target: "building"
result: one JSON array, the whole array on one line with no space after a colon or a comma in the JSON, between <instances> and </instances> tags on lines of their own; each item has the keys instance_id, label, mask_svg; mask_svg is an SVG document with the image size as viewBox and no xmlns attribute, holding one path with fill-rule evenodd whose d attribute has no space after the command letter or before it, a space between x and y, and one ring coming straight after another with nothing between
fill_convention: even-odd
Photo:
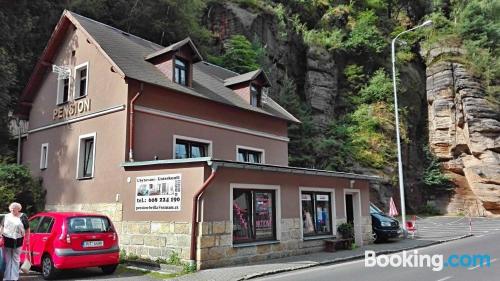
<instances>
[{"instance_id":1,"label":"building","mask_svg":"<svg viewBox=\"0 0 500 281\"><path fill-rule=\"evenodd\" d=\"M30 122L22 143L22 161L34 174L42 177L47 192L47 209L93 211L109 214L120 233L121 247L128 252L143 256L167 258L174 250L185 260L196 260L199 269L318 251L324 248L322 239L336 237L336 225L348 221L354 223L356 244L369 243L371 238L371 221L369 213L369 183L376 177L293 167L288 166L288 124L299 121L265 94L265 88L270 86L263 70L240 74L205 62L189 37L170 46L164 47L66 10L61 17L21 97L17 114Z\"/></svg>"}]
</instances>

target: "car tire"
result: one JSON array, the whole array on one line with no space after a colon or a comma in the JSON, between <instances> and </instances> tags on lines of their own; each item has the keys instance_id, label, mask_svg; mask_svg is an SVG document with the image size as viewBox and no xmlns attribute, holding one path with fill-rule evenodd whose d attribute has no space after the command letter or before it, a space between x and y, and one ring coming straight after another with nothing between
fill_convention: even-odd
<instances>
[{"instance_id":1,"label":"car tire","mask_svg":"<svg viewBox=\"0 0 500 281\"><path fill-rule=\"evenodd\" d=\"M48 280L53 280L55 277L57 273L57 269L54 266L54 264L50 256L50 255L47 254L43 256L42 260L42 264L41 271L43 279Z\"/></svg>"},{"instance_id":2,"label":"car tire","mask_svg":"<svg viewBox=\"0 0 500 281\"><path fill-rule=\"evenodd\" d=\"M372 234L373 239L375 243L378 243L386 241L386 238L381 237L378 233L377 235L377 232L373 231Z\"/></svg>"},{"instance_id":3,"label":"car tire","mask_svg":"<svg viewBox=\"0 0 500 281\"><path fill-rule=\"evenodd\" d=\"M114 265L109 265L100 267L104 274L109 275L114 273L117 268L118 265L116 264Z\"/></svg>"}]
</instances>

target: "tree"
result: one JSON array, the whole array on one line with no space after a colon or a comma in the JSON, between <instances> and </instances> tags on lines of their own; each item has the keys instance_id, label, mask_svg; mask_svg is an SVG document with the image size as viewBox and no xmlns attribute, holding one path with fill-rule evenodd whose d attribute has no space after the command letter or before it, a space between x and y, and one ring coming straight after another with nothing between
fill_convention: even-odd
<instances>
[{"instance_id":1,"label":"tree","mask_svg":"<svg viewBox=\"0 0 500 281\"><path fill-rule=\"evenodd\" d=\"M260 66L259 62L263 54L263 49L256 44L252 44L244 35L233 35L225 44L225 50L223 56L209 56L209 60L215 64L219 65L239 73L246 73L258 69Z\"/></svg>"},{"instance_id":2,"label":"tree","mask_svg":"<svg viewBox=\"0 0 500 281\"><path fill-rule=\"evenodd\" d=\"M21 165L0 163L0 210L8 210L8 207L11 202L18 202L22 204L24 213L32 214L44 210L46 192L43 189L40 180L32 177L30 172L27 167Z\"/></svg>"}]
</instances>

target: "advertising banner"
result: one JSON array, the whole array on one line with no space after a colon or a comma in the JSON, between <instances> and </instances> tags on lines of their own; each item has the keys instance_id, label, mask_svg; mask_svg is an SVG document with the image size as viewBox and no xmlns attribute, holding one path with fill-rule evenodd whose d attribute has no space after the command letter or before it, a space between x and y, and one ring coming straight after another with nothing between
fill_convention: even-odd
<instances>
[{"instance_id":1,"label":"advertising banner","mask_svg":"<svg viewBox=\"0 0 500 281\"><path fill-rule=\"evenodd\" d=\"M136 177L136 190L135 211L181 211L181 174L171 174L169 175L164 175L140 177Z\"/></svg>"}]
</instances>

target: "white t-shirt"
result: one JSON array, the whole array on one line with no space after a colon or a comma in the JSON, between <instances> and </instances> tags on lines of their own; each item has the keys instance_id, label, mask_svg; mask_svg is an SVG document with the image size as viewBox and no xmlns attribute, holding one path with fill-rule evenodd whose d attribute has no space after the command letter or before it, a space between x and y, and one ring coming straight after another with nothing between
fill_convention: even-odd
<instances>
[{"instance_id":1,"label":"white t-shirt","mask_svg":"<svg viewBox=\"0 0 500 281\"><path fill-rule=\"evenodd\" d=\"M24 237L25 233L25 230L22 222L20 218L13 215L13 214L9 213L4 216L3 227L3 235L6 237L14 239L18 239Z\"/></svg>"}]
</instances>

